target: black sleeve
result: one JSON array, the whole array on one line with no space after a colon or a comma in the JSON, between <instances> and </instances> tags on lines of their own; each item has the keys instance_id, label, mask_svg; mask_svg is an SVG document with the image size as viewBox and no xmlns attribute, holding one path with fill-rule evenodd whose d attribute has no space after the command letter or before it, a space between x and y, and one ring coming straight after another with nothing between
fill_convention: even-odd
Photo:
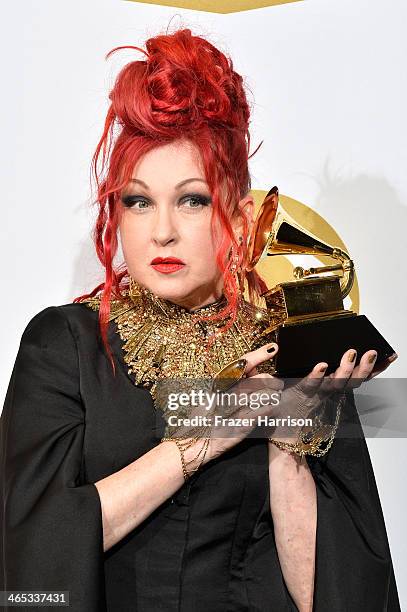
<instances>
[{"instance_id":1,"label":"black sleeve","mask_svg":"<svg viewBox=\"0 0 407 612\"><path fill-rule=\"evenodd\" d=\"M103 534L101 505L97 489L93 483L83 482L83 447L86 415L81 397L77 347L68 322L60 306L50 306L35 315L24 330L12 373L0 422L1 463L0 514L1 523L0 590L36 590L69 591L70 611L101 612L105 608Z\"/></svg>"},{"instance_id":2,"label":"black sleeve","mask_svg":"<svg viewBox=\"0 0 407 612\"><path fill-rule=\"evenodd\" d=\"M317 524L314 605L313 612L335 612L368 610L372 612L401 612L388 538L371 460L356 406L353 392L349 392L342 413L338 434L330 450L320 458L306 456L316 484L317 496Z\"/></svg>"}]
</instances>

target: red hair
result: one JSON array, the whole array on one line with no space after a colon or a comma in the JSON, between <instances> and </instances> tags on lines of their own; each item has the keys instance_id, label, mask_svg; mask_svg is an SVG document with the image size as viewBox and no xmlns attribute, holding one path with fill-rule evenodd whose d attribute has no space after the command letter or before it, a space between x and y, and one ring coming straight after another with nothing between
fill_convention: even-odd
<instances>
[{"instance_id":1,"label":"red hair","mask_svg":"<svg viewBox=\"0 0 407 612\"><path fill-rule=\"evenodd\" d=\"M120 70L109 96L111 103L105 121L103 133L92 159L92 174L96 183L98 214L93 234L97 255L105 270L105 280L89 293L75 298L74 303L101 292L99 319L101 337L114 371L115 367L107 337L111 298L123 300L122 291L128 287L129 274L123 262L116 270L112 264L118 245L117 238L121 191L130 181L136 164L143 155L160 145L182 139L190 140L199 150L212 201L212 232L221 233L216 259L224 280L224 294L227 300L226 307L210 319L227 318L227 322L220 330L225 331L233 324L237 313L239 287L227 256L232 244L238 256L238 264L244 271L247 255L248 223L246 216L239 212L238 203L250 191L251 183L248 165L249 154L250 144L249 124L250 112L241 76L234 71L232 60L202 37L193 35L189 29L181 29L172 34L160 35L148 39L145 44L147 51L131 45L113 48L105 57L121 49L134 49L143 53L147 59L129 62ZM246 279L250 302L254 302L267 287L259 275L253 271L241 277L242 284ZM243 244L236 243L231 221L234 214L242 217Z\"/></svg>"}]
</instances>

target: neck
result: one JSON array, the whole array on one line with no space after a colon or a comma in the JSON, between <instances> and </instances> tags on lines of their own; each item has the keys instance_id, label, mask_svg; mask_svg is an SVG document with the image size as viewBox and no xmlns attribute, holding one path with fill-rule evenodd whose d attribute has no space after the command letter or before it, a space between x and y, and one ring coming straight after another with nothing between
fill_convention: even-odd
<instances>
[{"instance_id":1,"label":"neck","mask_svg":"<svg viewBox=\"0 0 407 612\"><path fill-rule=\"evenodd\" d=\"M186 310L191 313L199 310L204 307L209 306L216 303L222 299L223 295L223 290L219 290L204 294L203 293L199 294L193 293L195 294L186 297L179 300L165 300Z\"/></svg>"},{"instance_id":2,"label":"neck","mask_svg":"<svg viewBox=\"0 0 407 612\"><path fill-rule=\"evenodd\" d=\"M201 299L187 299L175 302L162 297L158 296L144 286L132 280L129 289L129 296L134 302L142 301L146 313L152 314L169 318L182 316L186 317L201 313L202 310L206 315L208 310L216 312L220 310L226 306L227 301L222 292L215 294L205 296L201 296Z\"/></svg>"},{"instance_id":3,"label":"neck","mask_svg":"<svg viewBox=\"0 0 407 612\"><path fill-rule=\"evenodd\" d=\"M159 298L176 305L192 313L199 310L204 307L208 306L217 302L223 297L223 280L221 276L212 283L212 284L199 287L194 290L190 293L179 298L171 299Z\"/></svg>"}]
</instances>

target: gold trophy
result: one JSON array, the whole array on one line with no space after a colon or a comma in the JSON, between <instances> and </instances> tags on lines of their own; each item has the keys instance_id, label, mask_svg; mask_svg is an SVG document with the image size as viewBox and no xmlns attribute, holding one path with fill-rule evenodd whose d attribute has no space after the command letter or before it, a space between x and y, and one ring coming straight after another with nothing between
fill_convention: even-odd
<instances>
[{"instance_id":1,"label":"gold trophy","mask_svg":"<svg viewBox=\"0 0 407 612\"><path fill-rule=\"evenodd\" d=\"M278 189L275 185L267 194L257 215L248 246L248 272L264 257L290 254L327 255L333 258L332 265L304 269L300 267L294 268L294 280L280 283L263 294L271 324L262 335L272 334L280 347L274 363L277 376L291 377L304 376L319 362L326 362L328 366L327 374L333 371L338 367L342 354L351 348L357 349L357 363L364 352L373 349L377 351L377 364L386 359L395 352L366 316L344 308L343 300L350 293L354 280L354 265L348 253L319 239L296 222L279 203Z\"/></svg>"}]
</instances>

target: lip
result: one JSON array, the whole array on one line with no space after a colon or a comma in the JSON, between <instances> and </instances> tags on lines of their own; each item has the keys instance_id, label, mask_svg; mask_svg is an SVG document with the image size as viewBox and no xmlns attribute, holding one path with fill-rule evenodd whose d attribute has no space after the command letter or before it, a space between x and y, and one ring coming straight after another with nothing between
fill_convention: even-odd
<instances>
[{"instance_id":1,"label":"lip","mask_svg":"<svg viewBox=\"0 0 407 612\"><path fill-rule=\"evenodd\" d=\"M173 273L181 269L185 266L185 262L184 262L178 258L174 257L155 257L149 264L157 271L161 273L168 274Z\"/></svg>"},{"instance_id":2,"label":"lip","mask_svg":"<svg viewBox=\"0 0 407 612\"><path fill-rule=\"evenodd\" d=\"M185 262L184 262L178 258L174 257L156 257L151 261L151 265L161 264L162 263L173 263L185 265Z\"/></svg>"}]
</instances>

